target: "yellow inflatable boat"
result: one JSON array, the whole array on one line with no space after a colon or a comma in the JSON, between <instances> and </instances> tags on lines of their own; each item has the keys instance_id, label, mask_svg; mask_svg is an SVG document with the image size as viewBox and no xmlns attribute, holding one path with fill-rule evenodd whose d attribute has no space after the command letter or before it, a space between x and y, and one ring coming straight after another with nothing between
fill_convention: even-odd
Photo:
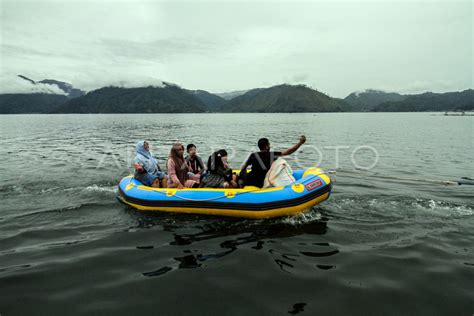
<instances>
[{"instance_id":1,"label":"yellow inflatable boat","mask_svg":"<svg viewBox=\"0 0 474 316\"><path fill-rule=\"evenodd\" d=\"M125 177L120 181L118 189L119 193L118 198L123 203L142 211L152 211L201 214L250 218L256 219L276 217L301 213L322 202L329 198L332 187L331 178L319 168L309 168L301 170L295 170L293 174L297 182L287 186L275 187L263 189L248 186L242 189L215 189L211 188L183 189L153 188L144 185L131 176Z\"/></svg>"}]
</instances>

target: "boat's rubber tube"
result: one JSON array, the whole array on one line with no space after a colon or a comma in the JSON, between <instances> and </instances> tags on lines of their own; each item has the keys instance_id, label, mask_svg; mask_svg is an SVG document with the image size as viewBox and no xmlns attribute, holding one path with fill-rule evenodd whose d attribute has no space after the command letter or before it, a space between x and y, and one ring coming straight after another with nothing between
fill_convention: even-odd
<instances>
[{"instance_id":1,"label":"boat's rubber tube","mask_svg":"<svg viewBox=\"0 0 474 316\"><path fill-rule=\"evenodd\" d=\"M254 218L265 218L296 214L302 212L323 201L329 197L332 186L330 177L317 167L303 170L295 170L294 175L297 180L294 184L282 187L276 187L264 189L253 187L246 187L242 189L214 189L210 188L192 189L162 189L145 186L131 176L123 178L119 184L119 200L124 203L140 210L150 211L176 212Z\"/></svg>"}]
</instances>

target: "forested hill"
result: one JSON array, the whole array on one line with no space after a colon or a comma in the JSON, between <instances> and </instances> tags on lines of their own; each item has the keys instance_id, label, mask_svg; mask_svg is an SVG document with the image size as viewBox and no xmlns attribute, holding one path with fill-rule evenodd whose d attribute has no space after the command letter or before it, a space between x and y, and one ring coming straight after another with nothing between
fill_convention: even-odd
<instances>
[{"instance_id":1,"label":"forested hill","mask_svg":"<svg viewBox=\"0 0 474 316\"><path fill-rule=\"evenodd\" d=\"M338 112L342 110L341 104L337 100L304 85L292 85L284 84L266 88L254 89L232 99L220 110L224 112L283 112L287 113L292 112Z\"/></svg>"},{"instance_id":2,"label":"forested hill","mask_svg":"<svg viewBox=\"0 0 474 316\"><path fill-rule=\"evenodd\" d=\"M36 113L48 113L53 111L70 99L66 95L62 95L39 93L31 93L29 94L0 94L0 114L13 114Z\"/></svg>"},{"instance_id":3,"label":"forested hill","mask_svg":"<svg viewBox=\"0 0 474 316\"><path fill-rule=\"evenodd\" d=\"M407 96L404 100L396 102L385 102L374 107L373 111L384 112L405 112L428 111L444 111L467 110L474 110L474 90L470 89L460 92L438 93L433 93L429 92L421 94Z\"/></svg>"},{"instance_id":4,"label":"forested hill","mask_svg":"<svg viewBox=\"0 0 474 316\"><path fill-rule=\"evenodd\" d=\"M57 109L55 112L60 113L191 113L206 112L206 105L198 98L184 89L174 85L168 85L164 87L122 88L116 87L107 87L92 91L83 96L71 100Z\"/></svg>"},{"instance_id":5,"label":"forested hill","mask_svg":"<svg viewBox=\"0 0 474 316\"><path fill-rule=\"evenodd\" d=\"M386 102L397 102L402 101L407 97L398 93L390 92L386 92L378 90L369 89L362 92L354 92L347 96L344 100L349 106L346 110L356 112L365 111L369 111L371 110L380 104Z\"/></svg>"},{"instance_id":6,"label":"forested hill","mask_svg":"<svg viewBox=\"0 0 474 316\"><path fill-rule=\"evenodd\" d=\"M222 107L227 101L227 100L219 96L203 90L185 90L187 91L195 96L199 99L205 104L206 108L207 111L211 112L215 112L222 108Z\"/></svg>"}]
</instances>

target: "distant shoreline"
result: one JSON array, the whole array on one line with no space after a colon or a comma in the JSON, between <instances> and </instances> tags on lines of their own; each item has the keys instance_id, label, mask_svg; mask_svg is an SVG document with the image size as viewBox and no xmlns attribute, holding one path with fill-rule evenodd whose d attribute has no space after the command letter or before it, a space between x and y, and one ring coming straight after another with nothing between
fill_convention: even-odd
<instances>
[{"instance_id":1,"label":"distant shoreline","mask_svg":"<svg viewBox=\"0 0 474 316\"><path fill-rule=\"evenodd\" d=\"M228 115L239 114L265 115L266 114L350 114L379 114L396 113L400 114L407 113L424 113L428 114L433 113L440 114L440 116L474 116L474 111L465 111L464 115L460 113L452 112L448 112L448 114L445 114L446 111L412 111L400 112L392 111L388 112L372 111L363 112L353 111L347 111L345 112L190 112L184 113L180 112L172 113L167 112L165 113L116 113L112 112L108 113L10 113L12 114L6 113L0 114L0 116L31 115L40 115L45 116L52 115L56 116L71 115L112 115L110 114L119 115L187 115L191 114L193 115L224 114Z\"/></svg>"},{"instance_id":2,"label":"distant shoreline","mask_svg":"<svg viewBox=\"0 0 474 316\"><path fill-rule=\"evenodd\" d=\"M295 85L283 84L265 88L258 88L250 90L229 100L203 90L187 90L174 85L167 84L163 87L152 87L130 88L108 87L101 88L80 96L47 94L0 94L0 114L33 114L38 113L47 114L60 113L127 114L168 113L172 114L183 113L312 113L401 112L443 112L470 111L474 110L474 90L470 89L459 92L449 92L440 94L428 92L416 95L404 95L373 90L369 90L359 93L353 93L344 99L334 98L304 85Z\"/></svg>"}]
</instances>

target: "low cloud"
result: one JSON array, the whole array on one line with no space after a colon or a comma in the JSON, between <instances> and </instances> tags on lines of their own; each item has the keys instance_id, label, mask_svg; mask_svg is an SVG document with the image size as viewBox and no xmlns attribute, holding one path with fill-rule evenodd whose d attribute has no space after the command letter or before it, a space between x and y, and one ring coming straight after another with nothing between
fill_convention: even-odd
<instances>
[{"instance_id":1,"label":"low cloud","mask_svg":"<svg viewBox=\"0 0 474 316\"><path fill-rule=\"evenodd\" d=\"M55 94L66 95L66 93L55 85L46 84L42 83L38 83L34 84L28 81L17 76L2 76L0 79L0 94L28 94L32 93Z\"/></svg>"}]
</instances>

